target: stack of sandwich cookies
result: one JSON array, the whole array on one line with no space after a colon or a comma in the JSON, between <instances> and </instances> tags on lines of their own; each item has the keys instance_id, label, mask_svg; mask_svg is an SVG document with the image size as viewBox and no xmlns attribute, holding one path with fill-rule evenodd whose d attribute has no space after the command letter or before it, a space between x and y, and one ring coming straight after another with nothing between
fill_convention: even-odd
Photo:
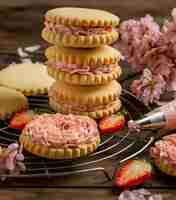
<instances>
[{"instance_id":1,"label":"stack of sandwich cookies","mask_svg":"<svg viewBox=\"0 0 176 200\"><path fill-rule=\"evenodd\" d=\"M49 98L49 103L52 109L59 113L53 114L45 114L37 116L26 125L20 137L20 142L26 150L38 156L54 159L72 159L84 156L96 150L100 142L100 136L96 121L93 119L98 119L116 112L121 108L121 102L119 98L121 91L121 86L116 80L121 74L121 69L118 64L121 56L118 51L107 45L112 43L118 39L118 34L115 28L119 23L119 18L107 12L93 9L75 8L57 8L47 12L46 15L45 27L42 32L42 36L45 40L54 45L48 48L45 54L47 58L47 66L48 74L56 80L51 86L48 92Z\"/></svg>"},{"instance_id":2,"label":"stack of sandwich cookies","mask_svg":"<svg viewBox=\"0 0 176 200\"><path fill-rule=\"evenodd\" d=\"M98 119L117 112L121 106L121 102L119 99L121 92L121 86L115 81L121 76L121 68L119 65L121 55L119 51L109 46L107 46L118 39L118 32L116 31L116 27L119 23L119 18L111 13L104 11L92 9L78 8L57 8L47 12L45 16L45 26L42 32L42 36L45 40L54 45L48 48L45 53L47 60L47 64L48 74L57 81L51 86L49 93L49 101L51 108L57 112L68 114L86 115L96 119Z\"/></svg>"}]
</instances>

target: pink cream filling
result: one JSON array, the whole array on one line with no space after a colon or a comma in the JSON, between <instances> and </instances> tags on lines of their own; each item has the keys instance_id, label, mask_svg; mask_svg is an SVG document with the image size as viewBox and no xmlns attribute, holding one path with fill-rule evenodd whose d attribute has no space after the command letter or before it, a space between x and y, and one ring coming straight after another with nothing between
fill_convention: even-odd
<instances>
[{"instance_id":1,"label":"pink cream filling","mask_svg":"<svg viewBox=\"0 0 176 200\"><path fill-rule=\"evenodd\" d=\"M96 122L92 119L88 117L84 116L67 115L63 115L59 113L55 114L45 114L37 116L30 122L27 124L23 132L25 132L22 134L26 134L29 135L33 143L40 144L55 148L69 148L67 147L74 148L79 147L84 144L88 144L94 142L95 142L95 137L98 136L98 131Z\"/></svg>"},{"instance_id":2,"label":"pink cream filling","mask_svg":"<svg viewBox=\"0 0 176 200\"><path fill-rule=\"evenodd\" d=\"M169 135L165 137L164 136L164 140L160 140L160 141L155 143L155 147L152 147L150 151L151 156L155 159L160 161L162 163L170 166L175 168L176 166L176 134L171 134L173 135Z\"/></svg>"},{"instance_id":3,"label":"pink cream filling","mask_svg":"<svg viewBox=\"0 0 176 200\"><path fill-rule=\"evenodd\" d=\"M84 27L68 26L63 25L59 24L53 24L52 22L46 21L45 24L46 29L50 31L64 35L85 36L100 35L105 34L109 32L116 31L115 28L109 27L93 27L95 28L90 27L88 28Z\"/></svg>"},{"instance_id":4,"label":"pink cream filling","mask_svg":"<svg viewBox=\"0 0 176 200\"><path fill-rule=\"evenodd\" d=\"M89 106L85 105L76 104L69 102L71 103L64 103L62 104L61 102L61 109L65 110L69 110L81 112L95 112L95 111L107 109L117 103L118 102L114 101L110 103L105 105L100 105L96 106L88 105Z\"/></svg>"},{"instance_id":5,"label":"pink cream filling","mask_svg":"<svg viewBox=\"0 0 176 200\"><path fill-rule=\"evenodd\" d=\"M79 74L86 75L99 74L106 73L104 74L111 73L117 66L117 64L105 65L98 66L93 68L90 66L86 65L84 66L76 64L66 64L62 62L53 62L49 61L48 64L49 67L53 67L62 71L67 72L71 74Z\"/></svg>"},{"instance_id":6,"label":"pink cream filling","mask_svg":"<svg viewBox=\"0 0 176 200\"><path fill-rule=\"evenodd\" d=\"M107 109L111 107L117 103L117 100L115 100L107 104L94 106L92 105L85 105L81 104L83 105L73 102L62 102L57 100L56 96L51 95L52 92L50 91L49 97L50 96L52 100L58 104L59 107L60 105L60 110L74 111L79 112L94 112L99 110L103 110Z\"/></svg>"},{"instance_id":7,"label":"pink cream filling","mask_svg":"<svg viewBox=\"0 0 176 200\"><path fill-rule=\"evenodd\" d=\"M61 110L68 110L80 112L94 112L94 111L107 109L117 103L117 101L118 97L117 97L112 101L107 104L101 105L84 104L81 104L76 102L70 101L66 101L68 102L64 101L64 102L59 100L58 96L58 92L57 87L51 87L51 89L50 89L48 94L51 99L59 105Z\"/></svg>"}]
</instances>

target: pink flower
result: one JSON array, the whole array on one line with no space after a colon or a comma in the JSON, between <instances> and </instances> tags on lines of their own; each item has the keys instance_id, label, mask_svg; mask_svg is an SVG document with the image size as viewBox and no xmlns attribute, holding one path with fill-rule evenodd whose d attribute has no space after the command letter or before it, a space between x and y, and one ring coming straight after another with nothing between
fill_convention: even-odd
<instances>
[{"instance_id":1,"label":"pink flower","mask_svg":"<svg viewBox=\"0 0 176 200\"><path fill-rule=\"evenodd\" d=\"M159 74L164 77L167 78L170 76L171 70L174 66L174 64L171 58L169 58L166 54L167 47L163 46L162 47L154 48L146 53L143 59L146 64L150 70L151 70L153 74Z\"/></svg>"},{"instance_id":2,"label":"pink flower","mask_svg":"<svg viewBox=\"0 0 176 200\"><path fill-rule=\"evenodd\" d=\"M173 68L171 71L170 76L168 80L167 89L169 91L176 91L176 68Z\"/></svg>"},{"instance_id":3,"label":"pink flower","mask_svg":"<svg viewBox=\"0 0 176 200\"><path fill-rule=\"evenodd\" d=\"M163 35L161 39L161 45L163 45L167 46L167 56L175 60L176 60L176 15L174 19L174 16L171 21L166 20L162 28L162 31Z\"/></svg>"},{"instance_id":4,"label":"pink flower","mask_svg":"<svg viewBox=\"0 0 176 200\"><path fill-rule=\"evenodd\" d=\"M143 73L139 80L137 80L133 81L132 86L132 91L137 97L143 101L145 105L148 105L152 103L158 103L160 96L164 91L166 87L166 83L162 76L159 74L153 75L151 71L150 70L146 68L143 72Z\"/></svg>"},{"instance_id":5,"label":"pink flower","mask_svg":"<svg viewBox=\"0 0 176 200\"><path fill-rule=\"evenodd\" d=\"M22 153L21 152L19 145L15 143L12 144L11 144L6 148L1 148L0 159L0 174L19 174L20 172L25 170L25 167L23 163L24 157Z\"/></svg>"},{"instance_id":6,"label":"pink flower","mask_svg":"<svg viewBox=\"0 0 176 200\"><path fill-rule=\"evenodd\" d=\"M119 31L121 35L121 40L116 43L115 45L122 53L127 59L130 64L135 71L139 71L143 70L146 66L147 65L143 62L143 58L146 53L149 50L153 47L155 47L157 42L159 39L161 34L159 24L155 23L153 19L150 15L147 15L139 20L136 20L132 19L122 22L122 23L119 29Z\"/></svg>"},{"instance_id":7,"label":"pink flower","mask_svg":"<svg viewBox=\"0 0 176 200\"><path fill-rule=\"evenodd\" d=\"M161 195L162 194L152 194L149 190L143 189L140 189L136 190L128 191L130 190L124 190L120 195L118 199L119 200L161 200L163 199Z\"/></svg>"},{"instance_id":8,"label":"pink flower","mask_svg":"<svg viewBox=\"0 0 176 200\"><path fill-rule=\"evenodd\" d=\"M133 81L132 85L132 89L133 93L143 101L147 105L151 103L158 102L162 93L167 90L176 90L176 9L173 9L172 14L172 19L166 21L161 29L160 29L159 25L155 23L152 17L148 15L138 20L131 19L123 22L122 23L119 29L121 36L121 40L116 43L115 45L122 53L135 71L142 72L145 68L149 68L149 72L145 71L139 80Z\"/></svg>"}]
</instances>

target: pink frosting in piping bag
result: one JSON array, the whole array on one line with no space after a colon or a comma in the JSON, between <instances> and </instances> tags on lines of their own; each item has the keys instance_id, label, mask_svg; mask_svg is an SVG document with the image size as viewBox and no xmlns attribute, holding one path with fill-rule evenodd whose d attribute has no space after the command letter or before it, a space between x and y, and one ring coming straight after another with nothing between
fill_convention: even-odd
<instances>
[{"instance_id":1,"label":"pink frosting in piping bag","mask_svg":"<svg viewBox=\"0 0 176 200\"><path fill-rule=\"evenodd\" d=\"M176 129L176 100L172 101L164 106L163 106L159 109L163 112L164 112L166 123L165 128L168 129Z\"/></svg>"},{"instance_id":2,"label":"pink frosting in piping bag","mask_svg":"<svg viewBox=\"0 0 176 200\"><path fill-rule=\"evenodd\" d=\"M133 130L138 131L142 129L140 128L150 128L148 127L155 128L161 128L165 130L171 130L176 129L176 99L172 101L158 108L157 108L150 112L144 115L144 116L142 119L136 120L135 121L131 120L128 122L128 127L132 132Z\"/></svg>"}]
</instances>

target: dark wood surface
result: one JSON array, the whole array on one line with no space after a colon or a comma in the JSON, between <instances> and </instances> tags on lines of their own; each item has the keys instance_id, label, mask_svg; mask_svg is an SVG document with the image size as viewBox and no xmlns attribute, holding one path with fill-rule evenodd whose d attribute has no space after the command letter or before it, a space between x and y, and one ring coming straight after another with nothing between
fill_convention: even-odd
<instances>
[{"instance_id":1,"label":"dark wood surface","mask_svg":"<svg viewBox=\"0 0 176 200\"><path fill-rule=\"evenodd\" d=\"M113 191L110 189L105 189L89 188L79 189L81 188L76 189L66 188L67 189L59 188L39 188L41 189L35 188L29 188L27 189L10 189L6 190L2 189L0 192L0 195L1 199L6 200L10 200L8 199L15 200L87 200L91 199L100 200L116 200L118 199L118 195L121 191ZM151 190L151 192L156 193L162 193L163 199L164 200L175 200L176 191L171 192L167 190L162 190L162 191L155 189L157 190Z\"/></svg>"},{"instance_id":2,"label":"dark wood surface","mask_svg":"<svg viewBox=\"0 0 176 200\"><path fill-rule=\"evenodd\" d=\"M159 2L160 6L158 6L158 1L156 0L151 1L141 0L136 0L132 1L126 0L122 1L104 0L100 1L80 1L73 0L65 1L45 1L25 0L21 1L17 0L12 0L10 1L0 1L0 18L1 22L0 37L0 68L3 68L13 61L16 61L16 49L19 47L24 47L37 44L44 44L44 41L41 39L40 34L42 27L43 13L51 7L70 5L74 6L102 8L113 12L119 15L123 19L129 18L131 16L141 16L149 12L159 19L169 14L172 7L174 7L175 0L166 1L162 0ZM69 199L70 200L85 200L89 199L102 200L116 200L120 191L119 189L113 187L113 182L106 179L101 172L93 172L88 174L81 174L76 176L38 179L8 179L3 182L0 182L0 199L5 200L17 200L26 199L43 200L48 199L52 200L56 199L63 200ZM143 187L147 188L154 193L162 193L164 200L176 200L176 179L168 177L157 172L152 181L147 182ZM111 175L116 164L116 159L113 159L103 162L103 165ZM131 77L123 82L124 87L128 87Z\"/></svg>"}]
</instances>

